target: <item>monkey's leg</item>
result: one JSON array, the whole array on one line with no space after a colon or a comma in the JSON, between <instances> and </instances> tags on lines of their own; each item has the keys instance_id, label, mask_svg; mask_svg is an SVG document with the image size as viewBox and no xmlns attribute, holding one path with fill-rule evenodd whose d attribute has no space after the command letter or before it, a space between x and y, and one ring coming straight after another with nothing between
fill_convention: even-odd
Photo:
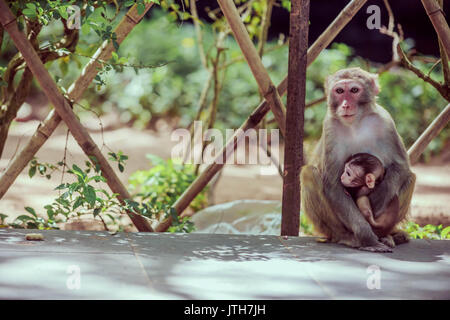
<instances>
[{"instance_id":1,"label":"monkey's leg","mask_svg":"<svg viewBox=\"0 0 450 320\"><path fill-rule=\"evenodd\" d=\"M361 212L366 219L369 223L369 224L373 226L377 223L374 220L373 216L373 212L372 212L369 198L366 196L361 196L356 199L356 203Z\"/></svg>"},{"instance_id":2,"label":"monkey's leg","mask_svg":"<svg viewBox=\"0 0 450 320\"><path fill-rule=\"evenodd\" d=\"M397 217L399 209L398 198L396 195L395 197L388 207L385 212L375 220L371 209L369 197L365 196L360 196L356 201L358 207L366 219L371 225L373 228L373 230L379 237L380 242L386 245L391 248L395 247L395 243L391 235L389 235L395 225L397 221Z\"/></svg>"},{"instance_id":3,"label":"monkey's leg","mask_svg":"<svg viewBox=\"0 0 450 320\"><path fill-rule=\"evenodd\" d=\"M357 247L360 245L356 241L353 236L345 227L333 212L323 192L322 178L317 168L311 165L307 165L302 168L300 179L301 179L301 194L302 208L305 213L314 226L316 231L322 234L331 242L339 242L353 247Z\"/></svg>"},{"instance_id":4,"label":"monkey's leg","mask_svg":"<svg viewBox=\"0 0 450 320\"><path fill-rule=\"evenodd\" d=\"M409 212L411 200L415 185L416 180L416 176L412 171L407 180L400 189L399 194L399 210L397 223L401 222L406 219ZM394 229L391 235L396 245L405 243L409 242L409 235L405 231Z\"/></svg>"},{"instance_id":5,"label":"monkey's leg","mask_svg":"<svg viewBox=\"0 0 450 320\"><path fill-rule=\"evenodd\" d=\"M399 202L398 197L396 194L387 207L384 212L373 221L376 223L372 224L374 233L381 239L386 237L390 235L398 222L399 212Z\"/></svg>"}]
</instances>

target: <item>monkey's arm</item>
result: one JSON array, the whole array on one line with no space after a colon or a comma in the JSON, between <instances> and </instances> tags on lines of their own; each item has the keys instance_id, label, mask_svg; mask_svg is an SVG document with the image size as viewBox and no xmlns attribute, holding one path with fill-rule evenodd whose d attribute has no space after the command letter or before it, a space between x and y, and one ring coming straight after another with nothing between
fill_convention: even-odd
<instances>
[{"instance_id":1,"label":"monkey's arm","mask_svg":"<svg viewBox=\"0 0 450 320\"><path fill-rule=\"evenodd\" d=\"M374 220L372 211L369 199L367 196L361 196L356 199L356 203L361 212L371 226L376 226L376 222Z\"/></svg>"},{"instance_id":2,"label":"monkey's arm","mask_svg":"<svg viewBox=\"0 0 450 320\"><path fill-rule=\"evenodd\" d=\"M393 131L390 138L393 143L387 147L390 152L392 162L387 166L383 180L375 188L369 195L370 202L371 204L375 219L385 210L390 202L395 196L399 196L399 192L404 183L405 183L412 174L409 165L409 161L407 153L402 141L396 131Z\"/></svg>"},{"instance_id":3,"label":"monkey's arm","mask_svg":"<svg viewBox=\"0 0 450 320\"><path fill-rule=\"evenodd\" d=\"M394 196L398 195L401 186L406 180L409 175L410 170L405 170L405 167L399 163L393 163L389 165L385 172L385 176L383 180L379 185L375 187L374 191L369 195L370 203L371 203L375 218L379 216L385 209Z\"/></svg>"}]
</instances>

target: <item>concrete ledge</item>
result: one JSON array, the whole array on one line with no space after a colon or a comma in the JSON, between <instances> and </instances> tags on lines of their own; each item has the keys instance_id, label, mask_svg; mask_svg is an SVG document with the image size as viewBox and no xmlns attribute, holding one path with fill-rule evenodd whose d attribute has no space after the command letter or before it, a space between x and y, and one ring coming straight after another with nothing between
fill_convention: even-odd
<instances>
[{"instance_id":1,"label":"concrete ledge","mask_svg":"<svg viewBox=\"0 0 450 320\"><path fill-rule=\"evenodd\" d=\"M0 229L0 299L450 299L450 241L415 240L395 248L394 253L379 254L364 252L337 245L316 243L313 238L244 235L145 233L123 233L112 235L105 232L71 231L51 230L47 231ZM25 241L25 233L38 232L44 235L44 241Z\"/></svg>"}]
</instances>

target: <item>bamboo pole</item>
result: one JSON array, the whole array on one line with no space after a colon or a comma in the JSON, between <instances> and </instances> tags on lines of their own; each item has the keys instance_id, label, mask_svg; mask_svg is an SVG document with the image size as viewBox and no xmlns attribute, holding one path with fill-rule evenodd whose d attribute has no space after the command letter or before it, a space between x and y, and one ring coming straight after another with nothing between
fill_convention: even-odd
<instances>
[{"instance_id":1,"label":"bamboo pole","mask_svg":"<svg viewBox=\"0 0 450 320\"><path fill-rule=\"evenodd\" d=\"M14 157L6 170L0 177L0 200L15 180L54 131L62 120L54 109L53 109L46 118L43 123L39 125L34 134L24 148ZM102 45L96 51L92 58L83 69L80 76L77 79L68 89L68 98L72 101L78 101L81 97L83 93L98 73L98 69L101 67L99 61L105 61L109 60L114 49L113 44L109 41L104 41ZM146 5L144 12L140 16L137 12L137 5L133 5L114 30L117 36L117 41L119 45L143 17L148 10L152 7L153 3Z\"/></svg>"},{"instance_id":2,"label":"bamboo pole","mask_svg":"<svg viewBox=\"0 0 450 320\"><path fill-rule=\"evenodd\" d=\"M443 14L443 12L436 0L422 0L422 3L435 29L448 57L450 57L450 29Z\"/></svg>"},{"instance_id":3,"label":"bamboo pole","mask_svg":"<svg viewBox=\"0 0 450 320\"><path fill-rule=\"evenodd\" d=\"M218 0L218 2L224 15L225 16L247 62L257 82L259 88L266 100L269 100L270 106L283 136L285 135L285 113L283 104L279 95L267 72L257 51L250 38L235 6L232 0Z\"/></svg>"},{"instance_id":4,"label":"bamboo pole","mask_svg":"<svg viewBox=\"0 0 450 320\"><path fill-rule=\"evenodd\" d=\"M410 148L408 151L409 158L411 164L415 164L418 160L420 156L424 151L431 141L438 135L441 130L443 130L450 120L450 103L444 109L433 121L426 129Z\"/></svg>"},{"instance_id":5,"label":"bamboo pole","mask_svg":"<svg viewBox=\"0 0 450 320\"><path fill-rule=\"evenodd\" d=\"M287 98L286 123L286 130L284 154L285 153L284 164L282 204L281 235L294 236L298 236L300 221L300 171L303 163L304 114L306 99L306 80L308 37L310 0L291 0L289 47L288 83Z\"/></svg>"},{"instance_id":6,"label":"bamboo pole","mask_svg":"<svg viewBox=\"0 0 450 320\"><path fill-rule=\"evenodd\" d=\"M238 142L242 139L246 130L255 128L268 112L270 108L266 99L257 107L230 139L218 154L216 161L208 166L184 192L173 205L173 207L179 215L187 208L191 202L223 166L223 163L236 147ZM307 55L307 66L309 66L317 57L321 51L327 47L336 36L346 25L366 2L368 0L352 0L340 13L308 50ZM165 231L171 224L171 216L155 228L156 232ZM277 87L278 94L283 95L287 89L287 77Z\"/></svg>"},{"instance_id":7,"label":"bamboo pole","mask_svg":"<svg viewBox=\"0 0 450 320\"><path fill-rule=\"evenodd\" d=\"M103 175L112 191L119 194L118 199L123 202L126 199L131 198L127 190L122 183L84 127L79 122L66 98L62 95L34 49L23 33L19 31L15 18L5 2L0 0L0 20L4 28L9 34L15 45L22 55L27 64L43 90L63 121L66 123L75 139L83 150L88 156L94 156L97 160ZM142 216L137 215L131 212L127 212L135 226L141 231L153 231L148 221Z\"/></svg>"}]
</instances>

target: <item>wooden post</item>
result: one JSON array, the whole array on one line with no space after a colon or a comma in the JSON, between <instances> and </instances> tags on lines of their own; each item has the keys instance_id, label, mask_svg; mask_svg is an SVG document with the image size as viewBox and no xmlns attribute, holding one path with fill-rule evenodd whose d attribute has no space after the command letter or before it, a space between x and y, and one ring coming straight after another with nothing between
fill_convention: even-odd
<instances>
[{"instance_id":1,"label":"wooden post","mask_svg":"<svg viewBox=\"0 0 450 320\"><path fill-rule=\"evenodd\" d=\"M62 120L53 108L42 124L39 125L36 131L25 147L14 157L5 172L0 176L0 200L15 180L54 131ZM70 101L78 101L82 95L99 71L100 65L99 61L107 61L111 58L111 54L114 49L113 44L109 41L104 41L95 53L93 57L86 65L77 79L68 89L68 96ZM148 10L152 7L153 3L147 4L144 11L140 16L136 10L137 5L133 5L114 30L117 36L117 41L119 45L143 17Z\"/></svg>"},{"instance_id":2,"label":"wooden post","mask_svg":"<svg viewBox=\"0 0 450 320\"><path fill-rule=\"evenodd\" d=\"M288 85L287 96L286 126L284 167L283 180L282 214L281 229L281 235L294 236L298 236L299 231L300 211L300 171L303 164L303 146L304 124L304 116L306 93L306 77L307 59L310 0L291 0L289 47Z\"/></svg>"},{"instance_id":3,"label":"wooden post","mask_svg":"<svg viewBox=\"0 0 450 320\"><path fill-rule=\"evenodd\" d=\"M322 50L326 48L336 36L346 25L368 0L352 0L340 13L308 50L307 61L308 67L315 60ZM224 165L215 161L204 170L176 201L173 206L177 214L181 214L214 176ZM230 139L218 154L217 159L220 159L224 162L230 152L236 148L238 142L243 136L245 131L252 128L255 128L268 112L270 108L268 103L265 99L253 112L246 120L236 132L234 136ZM287 89L287 77L277 86L278 95L283 95ZM171 224L171 217L166 220L155 228L156 231L165 231Z\"/></svg>"},{"instance_id":4,"label":"wooden post","mask_svg":"<svg viewBox=\"0 0 450 320\"><path fill-rule=\"evenodd\" d=\"M123 202L126 199L131 198L127 190L123 185L85 128L81 125L67 100L61 93L32 46L23 33L19 31L14 16L5 2L0 0L0 20L4 29L8 32L16 47L21 53L29 68L61 118L66 123L75 139L83 150L86 155L95 157L100 165L101 171L112 191L119 194L118 199ZM153 231L149 223L145 217L135 214L131 212L127 212L135 226L141 231Z\"/></svg>"},{"instance_id":5,"label":"wooden post","mask_svg":"<svg viewBox=\"0 0 450 320\"><path fill-rule=\"evenodd\" d=\"M450 29L443 14L443 12L436 0L422 0L422 3L432 23L445 50L448 58L450 56Z\"/></svg>"},{"instance_id":6,"label":"wooden post","mask_svg":"<svg viewBox=\"0 0 450 320\"><path fill-rule=\"evenodd\" d=\"M276 89L263 65L260 57L248 34L236 8L232 0L218 0L221 9L228 22L246 60L257 82L262 95L269 101L274 116L283 135L285 134L285 113L283 104L277 90Z\"/></svg>"},{"instance_id":7,"label":"wooden post","mask_svg":"<svg viewBox=\"0 0 450 320\"><path fill-rule=\"evenodd\" d=\"M450 121L450 103L444 109L433 121L426 129L410 148L408 152L411 164L415 164L418 160L420 156L424 151L429 144Z\"/></svg>"}]
</instances>

